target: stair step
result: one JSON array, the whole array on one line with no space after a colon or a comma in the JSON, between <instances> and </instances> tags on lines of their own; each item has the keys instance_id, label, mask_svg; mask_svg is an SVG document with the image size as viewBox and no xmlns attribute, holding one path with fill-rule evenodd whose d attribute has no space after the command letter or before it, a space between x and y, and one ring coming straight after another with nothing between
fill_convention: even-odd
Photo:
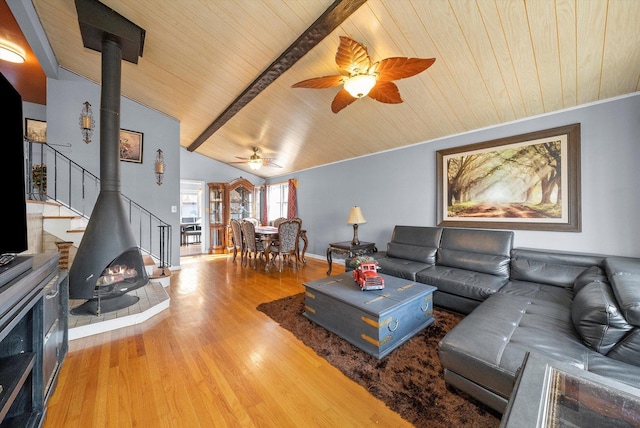
<instances>
[{"instance_id":1,"label":"stair step","mask_svg":"<svg viewBox=\"0 0 640 428\"><path fill-rule=\"evenodd\" d=\"M151 280L163 278L170 278L172 274L169 268L164 267L164 276L162 273L162 269L155 267L153 271L149 278Z\"/></svg>"},{"instance_id":2,"label":"stair step","mask_svg":"<svg viewBox=\"0 0 640 428\"><path fill-rule=\"evenodd\" d=\"M82 233L86 232L86 229L71 229L67 230L67 233Z\"/></svg>"},{"instance_id":3,"label":"stair step","mask_svg":"<svg viewBox=\"0 0 640 428\"><path fill-rule=\"evenodd\" d=\"M42 216L43 220L50 219L74 219L81 218L81 216L67 215L69 216L58 215L54 215L56 216Z\"/></svg>"}]
</instances>

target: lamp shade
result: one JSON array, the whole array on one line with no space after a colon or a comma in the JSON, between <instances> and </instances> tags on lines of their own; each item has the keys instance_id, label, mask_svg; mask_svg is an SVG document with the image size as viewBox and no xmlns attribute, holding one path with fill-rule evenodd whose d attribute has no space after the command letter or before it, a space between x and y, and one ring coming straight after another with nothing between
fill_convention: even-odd
<instances>
[{"instance_id":1,"label":"lamp shade","mask_svg":"<svg viewBox=\"0 0 640 428\"><path fill-rule=\"evenodd\" d=\"M349 216L347 222L347 224L361 224L366 223L366 220L363 215L360 207L356 206L355 206L350 209L350 211Z\"/></svg>"},{"instance_id":2,"label":"lamp shade","mask_svg":"<svg viewBox=\"0 0 640 428\"><path fill-rule=\"evenodd\" d=\"M249 158L248 163L250 169L255 170L259 170L263 164L263 160L256 154L258 153L255 153Z\"/></svg>"}]
</instances>

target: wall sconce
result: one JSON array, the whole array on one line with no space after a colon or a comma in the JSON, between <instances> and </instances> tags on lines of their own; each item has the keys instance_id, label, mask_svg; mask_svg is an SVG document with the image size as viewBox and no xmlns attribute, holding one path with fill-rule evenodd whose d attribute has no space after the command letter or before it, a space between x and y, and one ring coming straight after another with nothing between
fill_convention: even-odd
<instances>
[{"instance_id":1,"label":"wall sconce","mask_svg":"<svg viewBox=\"0 0 640 428\"><path fill-rule=\"evenodd\" d=\"M160 149L158 149L155 161L155 168L156 182L158 185L162 185L164 172L165 168L165 164L163 155L163 151Z\"/></svg>"},{"instance_id":2,"label":"wall sconce","mask_svg":"<svg viewBox=\"0 0 640 428\"><path fill-rule=\"evenodd\" d=\"M360 243L358 236L358 224L366 223L366 220L363 215L360 207L356 206L351 208L349 216L346 224L353 224L354 232L353 240L351 242L352 245L359 245Z\"/></svg>"},{"instance_id":3,"label":"wall sconce","mask_svg":"<svg viewBox=\"0 0 640 428\"><path fill-rule=\"evenodd\" d=\"M85 144L89 144L91 142L90 138L93 132L95 126L95 122L92 113L91 106L89 102L84 102L80 117L79 118L79 122Z\"/></svg>"}]
</instances>

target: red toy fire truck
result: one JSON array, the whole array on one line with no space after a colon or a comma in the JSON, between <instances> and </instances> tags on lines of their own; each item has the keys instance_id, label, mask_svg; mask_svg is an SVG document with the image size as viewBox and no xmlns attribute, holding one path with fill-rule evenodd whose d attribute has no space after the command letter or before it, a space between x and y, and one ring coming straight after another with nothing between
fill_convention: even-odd
<instances>
[{"instance_id":1,"label":"red toy fire truck","mask_svg":"<svg viewBox=\"0 0 640 428\"><path fill-rule=\"evenodd\" d=\"M363 262L353 271L353 275L361 290L378 290L384 288L384 278L377 273L378 268L378 263L374 260L369 262Z\"/></svg>"}]
</instances>

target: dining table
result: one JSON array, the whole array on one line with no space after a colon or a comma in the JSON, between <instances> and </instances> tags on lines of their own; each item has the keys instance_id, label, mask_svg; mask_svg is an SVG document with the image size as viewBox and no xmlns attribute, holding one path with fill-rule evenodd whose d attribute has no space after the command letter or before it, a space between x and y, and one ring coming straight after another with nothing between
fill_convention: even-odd
<instances>
[{"instance_id":1,"label":"dining table","mask_svg":"<svg viewBox=\"0 0 640 428\"><path fill-rule=\"evenodd\" d=\"M269 270L270 265L273 261L270 262L270 248L272 243L278 239L278 228L271 226L255 226L255 235L262 241L265 255L265 271ZM302 254L297 250L296 255L298 262L306 263L305 255L308 245L308 240L306 234L306 230L300 230L300 239L302 239L304 243Z\"/></svg>"},{"instance_id":2,"label":"dining table","mask_svg":"<svg viewBox=\"0 0 640 428\"><path fill-rule=\"evenodd\" d=\"M255 231L256 237L262 241L264 250L265 260L265 271L268 271L270 266L270 251L271 243L277 240L278 236L278 228L271 226L256 226Z\"/></svg>"}]
</instances>

